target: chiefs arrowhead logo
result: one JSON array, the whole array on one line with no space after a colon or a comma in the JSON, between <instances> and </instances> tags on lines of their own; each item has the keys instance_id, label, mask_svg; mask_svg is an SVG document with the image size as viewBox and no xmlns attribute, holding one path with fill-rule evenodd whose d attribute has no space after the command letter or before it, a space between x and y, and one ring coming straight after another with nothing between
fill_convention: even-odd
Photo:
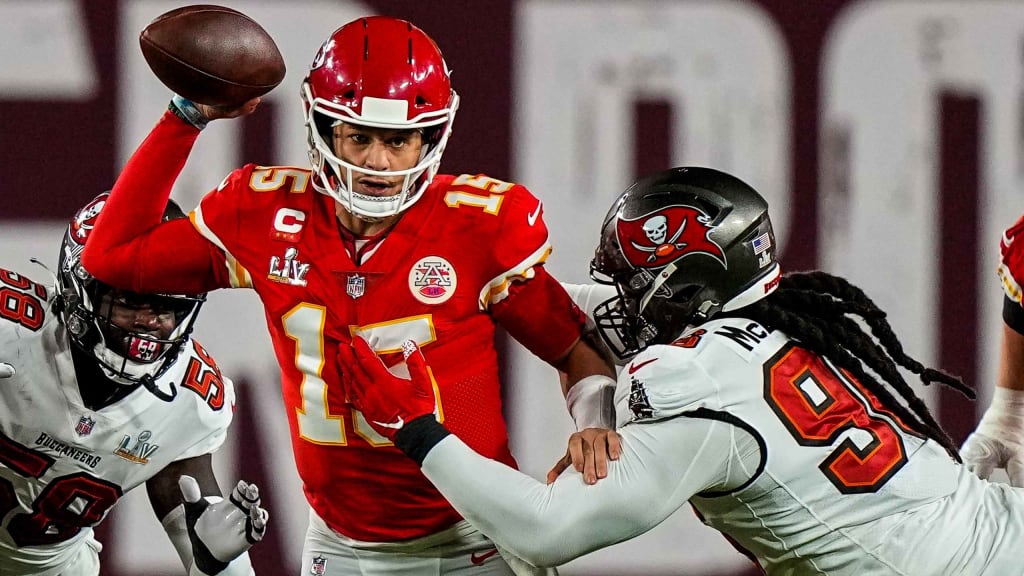
<instances>
[{"instance_id":1,"label":"chiefs arrowhead logo","mask_svg":"<svg viewBox=\"0 0 1024 576\"><path fill-rule=\"evenodd\" d=\"M628 261L636 267L644 267L655 268L663 266L683 256L700 253L713 257L722 263L723 267L727 267L724 250L708 236L714 228L710 226L711 218L699 209L689 206L670 206L631 220L619 219L617 223L617 234L622 251Z\"/></svg>"}]
</instances>

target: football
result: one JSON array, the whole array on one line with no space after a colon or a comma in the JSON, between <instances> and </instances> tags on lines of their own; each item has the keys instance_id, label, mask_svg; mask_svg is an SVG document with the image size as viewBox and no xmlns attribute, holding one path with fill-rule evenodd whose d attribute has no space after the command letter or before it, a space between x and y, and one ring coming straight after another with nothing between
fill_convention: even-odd
<instances>
[{"instance_id":1,"label":"football","mask_svg":"<svg viewBox=\"0 0 1024 576\"><path fill-rule=\"evenodd\" d=\"M273 39L256 21L233 9L212 5L190 5L173 10L156 18L141 32L139 41L144 58L155 75L162 83L176 93L195 102L216 106L236 106L270 91L283 80L286 70L284 61Z\"/></svg>"}]
</instances>

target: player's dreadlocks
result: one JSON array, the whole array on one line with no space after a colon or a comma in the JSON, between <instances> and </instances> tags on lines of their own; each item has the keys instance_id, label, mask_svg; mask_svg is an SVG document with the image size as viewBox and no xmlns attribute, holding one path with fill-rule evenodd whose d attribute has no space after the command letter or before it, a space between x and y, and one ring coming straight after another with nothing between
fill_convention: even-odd
<instances>
[{"instance_id":1,"label":"player's dreadlocks","mask_svg":"<svg viewBox=\"0 0 1024 576\"><path fill-rule=\"evenodd\" d=\"M973 400L975 393L959 378L942 371L926 367L905 353L901 344L886 319L886 314L860 289L843 278L820 271L784 274L776 291L758 302L726 315L748 318L784 332L806 348L826 357L839 367L849 372L875 395L906 424L938 442L957 462L961 461L957 447L933 417L924 402L917 396L898 370L897 364L918 375L925 384L939 382L957 390ZM890 391L866 370L866 365L903 398L907 405L896 400ZM873 340L851 316L859 316L870 329Z\"/></svg>"}]
</instances>

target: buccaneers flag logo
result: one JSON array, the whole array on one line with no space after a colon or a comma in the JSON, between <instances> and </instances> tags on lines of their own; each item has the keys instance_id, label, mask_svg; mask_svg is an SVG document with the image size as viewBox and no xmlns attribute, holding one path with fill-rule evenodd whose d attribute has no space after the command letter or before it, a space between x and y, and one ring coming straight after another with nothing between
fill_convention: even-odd
<instances>
[{"instance_id":1,"label":"buccaneers flag logo","mask_svg":"<svg viewBox=\"0 0 1024 576\"><path fill-rule=\"evenodd\" d=\"M689 206L670 206L631 220L619 219L617 223L617 232L620 246L627 260L635 266L655 268L663 266L685 255L699 253L710 256L718 260L727 268L725 254L721 247L708 237L713 229L710 225L711 218L699 209Z\"/></svg>"}]
</instances>

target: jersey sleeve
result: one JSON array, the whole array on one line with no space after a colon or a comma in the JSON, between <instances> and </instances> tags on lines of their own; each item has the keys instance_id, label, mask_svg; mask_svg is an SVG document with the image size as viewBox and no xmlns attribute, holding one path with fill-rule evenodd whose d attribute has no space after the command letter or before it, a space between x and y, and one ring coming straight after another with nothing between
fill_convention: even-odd
<instances>
[{"instance_id":1,"label":"jersey sleeve","mask_svg":"<svg viewBox=\"0 0 1024 576\"><path fill-rule=\"evenodd\" d=\"M160 222L173 185L184 165L199 132L168 111L132 156L119 176L82 253L82 263L95 277L108 284L133 291L194 294L223 286L223 276L217 274L211 261L211 246L181 221Z\"/></svg>"},{"instance_id":2,"label":"jersey sleeve","mask_svg":"<svg viewBox=\"0 0 1024 576\"><path fill-rule=\"evenodd\" d=\"M580 338L586 325L586 316L569 296L561 285L541 266L536 266L531 281L514 283L510 288L509 296L492 306L492 316L514 338L541 359L551 364L562 358Z\"/></svg>"},{"instance_id":3,"label":"jersey sleeve","mask_svg":"<svg viewBox=\"0 0 1024 576\"><path fill-rule=\"evenodd\" d=\"M515 283L529 280L535 276L535 268L544 264L551 252L547 228L542 217L543 206L539 200L523 186L516 184L505 184L512 187L502 195L498 213L500 220L494 239L488 246L491 251L486 272L489 280L481 292L481 305L485 309L507 297L511 286Z\"/></svg>"},{"instance_id":4,"label":"jersey sleeve","mask_svg":"<svg viewBox=\"0 0 1024 576\"><path fill-rule=\"evenodd\" d=\"M679 418L668 421L627 427L621 430L622 456L608 465L608 476L593 485L584 484L581 474L570 468L551 484L544 484L524 474L478 454L452 434L438 443L424 459L422 470L458 512L496 543L535 566L556 566L593 551L639 535L653 528L682 506L695 494L720 484L727 473L730 455L735 454L730 426L720 421L692 418Z\"/></svg>"},{"instance_id":5,"label":"jersey sleeve","mask_svg":"<svg viewBox=\"0 0 1024 576\"><path fill-rule=\"evenodd\" d=\"M501 202L497 210L500 220L493 232L493 240L488 243L491 252L487 262L485 277L489 279L481 291L481 308L490 310L495 319L509 334L537 356L550 363L560 359L580 337L585 326L585 316L557 282L544 269L544 264L551 252L547 228L543 218L543 204L526 187L517 184L501 183L510 188L500 196ZM473 186L478 189L481 182L488 180L485 176L477 175ZM466 180L466 175L454 180L453 185Z\"/></svg>"},{"instance_id":6,"label":"jersey sleeve","mask_svg":"<svg viewBox=\"0 0 1024 576\"><path fill-rule=\"evenodd\" d=\"M617 427L633 422L649 422L673 417L703 408L716 410L721 407L713 402L717 395L713 381L701 364L701 355L703 351L692 339L696 329L670 346L652 346L635 356L620 374L615 396ZM694 346L684 347L691 342Z\"/></svg>"},{"instance_id":7,"label":"jersey sleeve","mask_svg":"<svg viewBox=\"0 0 1024 576\"><path fill-rule=\"evenodd\" d=\"M232 253L231 248L244 241L243 236L245 229L242 225L243 209L248 205L246 196L252 192L250 183L255 165L250 164L234 171L225 178L218 187L206 195L190 216L193 226L203 237L217 248L221 257L219 267L222 273L227 277L229 286L235 288L248 288L252 286L251 278L248 271L241 265Z\"/></svg>"},{"instance_id":8,"label":"jersey sleeve","mask_svg":"<svg viewBox=\"0 0 1024 576\"><path fill-rule=\"evenodd\" d=\"M1024 278L1024 215L1016 223L1005 231L1001 239L1000 246L1001 260L997 271L1004 291L1007 297L1018 305L1023 305L1021 282Z\"/></svg>"},{"instance_id":9,"label":"jersey sleeve","mask_svg":"<svg viewBox=\"0 0 1024 576\"><path fill-rule=\"evenodd\" d=\"M595 311L598 306L617 295L616 287L602 284L576 284L561 282L562 286L580 309L585 313L588 318L592 319Z\"/></svg>"}]
</instances>

